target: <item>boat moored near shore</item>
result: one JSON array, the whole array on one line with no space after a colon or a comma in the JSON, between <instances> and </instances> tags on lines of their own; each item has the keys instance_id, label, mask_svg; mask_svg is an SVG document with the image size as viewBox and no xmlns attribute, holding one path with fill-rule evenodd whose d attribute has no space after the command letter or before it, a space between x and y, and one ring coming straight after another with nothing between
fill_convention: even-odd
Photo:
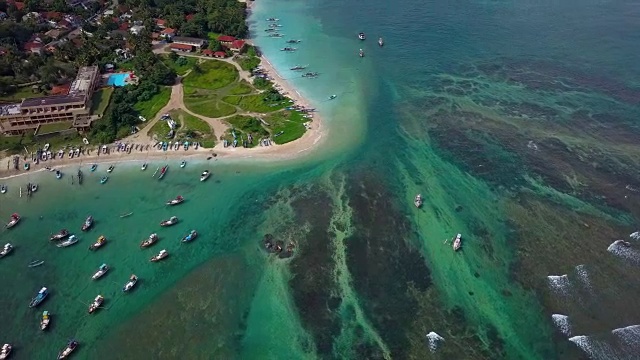
<instances>
[{"instance_id":1,"label":"boat moored near shore","mask_svg":"<svg viewBox=\"0 0 640 360\"><path fill-rule=\"evenodd\" d=\"M97 271L97 272L93 274L92 279L92 280L96 280L100 278L106 274L110 268L109 267L107 264L102 264Z\"/></svg>"},{"instance_id":2,"label":"boat moored near shore","mask_svg":"<svg viewBox=\"0 0 640 360\"><path fill-rule=\"evenodd\" d=\"M90 305L88 309L88 313L91 314L95 312L96 310L100 308L104 301L104 297L102 295L98 295Z\"/></svg>"},{"instance_id":3,"label":"boat moored near shore","mask_svg":"<svg viewBox=\"0 0 640 360\"><path fill-rule=\"evenodd\" d=\"M167 251L168 250L162 249L157 255L153 256L150 260L152 262L157 262L164 259L169 255Z\"/></svg>"},{"instance_id":4,"label":"boat moored near shore","mask_svg":"<svg viewBox=\"0 0 640 360\"><path fill-rule=\"evenodd\" d=\"M130 277L128 282L123 286L122 290L123 292L127 292L131 290L136 285L138 281L138 277L134 274L133 273Z\"/></svg>"},{"instance_id":5,"label":"boat moored near shore","mask_svg":"<svg viewBox=\"0 0 640 360\"><path fill-rule=\"evenodd\" d=\"M454 251L458 251L461 247L461 234L457 234L453 242L452 247Z\"/></svg>"},{"instance_id":6,"label":"boat moored near shore","mask_svg":"<svg viewBox=\"0 0 640 360\"><path fill-rule=\"evenodd\" d=\"M415 204L416 208L421 208L421 207L423 204L423 198L421 194L417 194L415 197L414 202L414 206Z\"/></svg>"},{"instance_id":7,"label":"boat moored near shore","mask_svg":"<svg viewBox=\"0 0 640 360\"><path fill-rule=\"evenodd\" d=\"M358 38L361 40L365 40L366 38L365 34L364 32L360 32L358 35Z\"/></svg>"},{"instance_id":8,"label":"boat moored near shore","mask_svg":"<svg viewBox=\"0 0 640 360\"><path fill-rule=\"evenodd\" d=\"M206 180L210 177L211 174L210 174L209 170L205 170L201 175L200 177L200 181L202 182Z\"/></svg>"},{"instance_id":9,"label":"boat moored near shore","mask_svg":"<svg viewBox=\"0 0 640 360\"><path fill-rule=\"evenodd\" d=\"M12 345L7 343L5 344L4 344L0 350L0 360L2 360L7 359L10 355L12 351Z\"/></svg>"},{"instance_id":10,"label":"boat moored near shore","mask_svg":"<svg viewBox=\"0 0 640 360\"><path fill-rule=\"evenodd\" d=\"M40 330L43 331L47 329L50 323L51 319L50 315L48 311L44 311L42 315L42 318L40 322Z\"/></svg>"},{"instance_id":11,"label":"boat moored near shore","mask_svg":"<svg viewBox=\"0 0 640 360\"><path fill-rule=\"evenodd\" d=\"M172 206L180 204L186 200L180 195L179 195L174 199L170 200L166 202L166 205Z\"/></svg>"},{"instance_id":12,"label":"boat moored near shore","mask_svg":"<svg viewBox=\"0 0 640 360\"><path fill-rule=\"evenodd\" d=\"M14 248L13 247L10 243L6 243L3 248L0 252L0 258L2 258L6 256L13 251Z\"/></svg>"},{"instance_id":13,"label":"boat moored near shore","mask_svg":"<svg viewBox=\"0 0 640 360\"><path fill-rule=\"evenodd\" d=\"M83 231L88 231L93 225L94 220L92 216L91 215L87 217L81 229Z\"/></svg>"},{"instance_id":14,"label":"boat moored near shore","mask_svg":"<svg viewBox=\"0 0 640 360\"><path fill-rule=\"evenodd\" d=\"M78 238L74 235L72 235L67 238L67 239L62 241L55 246L59 247L68 247L78 242Z\"/></svg>"},{"instance_id":15,"label":"boat moored near shore","mask_svg":"<svg viewBox=\"0 0 640 360\"><path fill-rule=\"evenodd\" d=\"M165 227L171 226L176 224L178 221L178 217L174 216L173 215L170 219L161 221L160 224L160 226Z\"/></svg>"},{"instance_id":16,"label":"boat moored near shore","mask_svg":"<svg viewBox=\"0 0 640 360\"><path fill-rule=\"evenodd\" d=\"M15 213L13 213L10 218L10 220L6 225L5 227L8 229L12 228L18 224L20 222L21 218L19 214Z\"/></svg>"},{"instance_id":17,"label":"boat moored near shore","mask_svg":"<svg viewBox=\"0 0 640 360\"><path fill-rule=\"evenodd\" d=\"M62 240L70 235L69 231L65 229L61 229L59 232L50 236L50 241Z\"/></svg>"},{"instance_id":18,"label":"boat moored near shore","mask_svg":"<svg viewBox=\"0 0 640 360\"><path fill-rule=\"evenodd\" d=\"M49 295L49 291L46 287L42 287L34 298L33 297L28 307L32 308L37 306L43 302L47 297Z\"/></svg>"},{"instance_id":19,"label":"boat moored near shore","mask_svg":"<svg viewBox=\"0 0 640 360\"><path fill-rule=\"evenodd\" d=\"M92 251L96 250L101 247L105 244L107 240L105 236L101 235L94 244L90 245L89 250L93 250Z\"/></svg>"},{"instance_id":20,"label":"boat moored near shore","mask_svg":"<svg viewBox=\"0 0 640 360\"><path fill-rule=\"evenodd\" d=\"M189 234L182 238L182 242L188 242L192 241L197 238L198 234L196 230L191 230L191 231Z\"/></svg>"},{"instance_id":21,"label":"boat moored near shore","mask_svg":"<svg viewBox=\"0 0 640 360\"><path fill-rule=\"evenodd\" d=\"M155 233L153 233L146 239L141 242L140 246L141 248L145 248L150 246L156 243L159 239L158 235Z\"/></svg>"},{"instance_id":22,"label":"boat moored near shore","mask_svg":"<svg viewBox=\"0 0 640 360\"><path fill-rule=\"evenodd\" d=\"M69 340L65 348L64 348L58 353L57 360L67 359L71 354L77 348L79 344L76 340Z\"/></svg>"}]
</instances>

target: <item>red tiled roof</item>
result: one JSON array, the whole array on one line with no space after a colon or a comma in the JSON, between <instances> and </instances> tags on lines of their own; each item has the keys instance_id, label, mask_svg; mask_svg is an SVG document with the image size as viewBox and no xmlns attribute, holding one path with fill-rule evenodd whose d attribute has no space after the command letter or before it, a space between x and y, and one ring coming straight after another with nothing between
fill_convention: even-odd
<instances>
[{"instance_id":1,"label":"red tiled roof","mask_svg":"<svg viewBox=\"0 0 640 360\"><path fill-rule=\"evenodd\" d=\"M31 41L33 42L28 42L24 44L24 50L27 51L31 51L32 49L43 48L43 44L39 42L37 42Z\"/></svg>"},{"instance_id":2,"label":"red tiled roof","mask_svg":"<svg viewBox=\"0 0 640 360\"><path fill-rule=\"evenodd\" d=\"M166 24L166 20L162 19L157 19L156 21L156 25L160 26L164 26Z\"/></svg>"},{"instance_id":3,"label":"red tiled roof","mask_svg":"<svg viewBox=\"0 0 640 360\"><path fill-rule=\"evenodd\" d=\"M119 29L120 30L125 30L125 31L129 29L129 24L125 22L125 23L120 24Z\"/></svg>"},{"instance_id":4,"label":"red tiled roof","mask_svg":"<svg viewBox=\"0 0 640 360\"><path fill-rule=\"evenodd\" d=\"M59 20L63 18L63 14L59 12L51 11L49 12L45 12L41 14L45 19L50 20Z\"/></svg>"},{"instance_id":5,"label":"red tiled roof","mask_svg":"<svg viewBox=\"0 0 640 360\"><path fill-rule=\"evenodd\" d=\"M240 49L245 45L245 41L243 40L236 40L232 42L231 47L231 48L236 49Z\"/></svg>"},{"instance_id":6,"label":"red tiled roof","mask_svg":"<svg viewBox=\"0 0 640 360\"><path fill-rule=\"evenodd\" d=\"M67 83L69 84L65 84L56 86L55 85L52 89L49 95L67 95L70 89L71 85L71 83Z\"/></svg>"},{"instance_id":7,"label":"red tiled roof","mask_svg":"<svg viewBox=\"0 0 640 360\"><path fill-rule=\"evenodd\" d=\"M176 30L171 28L167 28L161 31L163 32L160 33L167 35L171 35L175 34Z\"/></svg>"},{"instance_id":8,"label":"red tiled roof","mask_svg":"<svg viewBox=\"0 0 640 360\"><path fill-rule=\"evenodd\" d=\"M220 57L222 58L226 57L226 53L222 51L218 51L213 54L214 57Z\"/></svg>"},{"instance_id":9,"label":"red tiled roof","mask_svg":"<svg viewBox=\"0 0 640 360\"><path fill-rule=\"evenodd\" d=\"M215 53L213 51L209 49L206 49L202 51L202 54L207 56L211 56Z\"/></svg>"},{"instance_id":10,"label":"red tiled roof","mask_svg":"<svg viewBox=\"0 0 640 360\"><path fill-rule=\"evenodd\" d=\"M222 35L218 37L217 40L221 42L232 42L236 40L236 38L232 36Z\"/></svg>"},{"instance_id":11,"label":"red tiled roof","mask_svg":"<svg viewBox=\"0 0 640 360\"><path fill-rule=\"evenodd\" d=\"M185 50L193 50L193 46L185 44L181 44L173 43L170 46L170 48L174 49Z\"/></svg>"},{"instance_id":12,"label":"red tiled roof","mask_svg":"<svg viewBox=\"0 0 640 360\"><path fill-rule=\"evenodd\" d=\"M23 10L25 7L25 3L21 2L15 2L14 5L15 5L17 10Z\"/></svg>"},{"instance_id":13,"label":"red tiled roof","mask_svg":"<svg viewBox=\"0 0 640 360\"><path fill-rule=\"evenodd\" d=\"M69 28L71 27L71 23L69 21L65 20L62 20L57 23L57 26L65 28Z\"/></svg>"}]
</instances>

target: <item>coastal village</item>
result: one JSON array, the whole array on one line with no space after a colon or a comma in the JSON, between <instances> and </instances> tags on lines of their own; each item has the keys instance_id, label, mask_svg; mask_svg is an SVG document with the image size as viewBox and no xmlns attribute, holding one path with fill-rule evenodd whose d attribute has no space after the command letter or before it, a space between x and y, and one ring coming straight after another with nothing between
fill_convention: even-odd
<instances>
[{"instance_id":1,"label":"coastal village","mask_svg":"<svg viewBox=\"0 0 640 360\"><path fill-rule=\"evenodd\" d=\"M258 50L247 41L248 29L245 23L247 3L210 0L212 6L221 11L198 12L194 1L175 6L168 2L158 1L156 7L135 7L136 1L109 2L105 1L58 0L39 2L8 1L0 4L0 151L8 159L6 171L26 171L71 154L67 157L98 155L97 149L107 146L113 152L153 149L162 153L178 148L189 153L200 151L215 155L222 152L271 147L296 140L312 128L313 112L297 94L292 94L273 69L264 67Z\"/></svg>"}]
</instances>

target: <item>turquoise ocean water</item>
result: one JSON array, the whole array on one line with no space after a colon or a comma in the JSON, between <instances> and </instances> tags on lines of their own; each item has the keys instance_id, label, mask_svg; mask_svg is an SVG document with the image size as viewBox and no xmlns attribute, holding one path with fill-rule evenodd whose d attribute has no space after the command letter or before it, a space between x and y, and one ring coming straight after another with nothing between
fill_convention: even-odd
<instances>
[{"instance_id":1,"label":"turquoise ocean water","mask_svg":"<svg viewBox=\"0 0 640 360\"><path fill-rule=\"evenodd\" d=\"M329 131L324 145L293 160L268 163L255 160L193 160L182 170L175 161L163 181L151 179L152 171L141 172L138 164L118 164L106 185L97 183L106 166L87 176L82 187L44 172L7 180L10 192L0 197L0 219L18 211L24 218L18 227L0 232L1 241L14 243L15 253L0 260L0 277L4 282L0 315L0 341L15 344L15 359L51 358L72 336L82 343L74 357L90 359L134 358L245 359L387 358L442 359L633 359L640 350L640 311L633 304L639 293L640 242L628 236L639 228L640 153L638 147L640 96L638 49L640 8L628 1L456 2L404 0L397 2L258 0L250 19L254 39L283 77L292 82L319 109ZM295 256L282 260L262 250L261 241L265 234L297 244ZM74 247L59 249L49 243L48 235L66 227L82 239ZM50 297L36 310L26 307L41 285L53 289ZM284 39L265 37L267 17L279 17ZM36 181L41 187L32 198L18 198L15 188ZM90 316L85 312L89 302L98 294L106 296L105 308ZM46 334L37 329L42 309L52 312L53 326ZM142 279L130 295L119 291L132 272ZM304 64L321 76L307 80L288 68ZM455 254L445 239L463 233L463 250ZM161 240L150 249L141 250L138 243L155 231ZM89 278L104 261L113 269L99 282ZM110 242L94 253L86 249L102 233ZM302 39L295 53L279 52L289 38ZM78 230L89 213L96 218L95 228L84 234ZM163 263L150 263L148 259L163 248L171 254ZM160 228L158 223L174 214L182 220L172 228ZM187 199L184 204L170 209L163 203L179 194ZM190 245L178 242L192 228L201 236ZM416 210L411 202L417 192L427 199L422 209ZM25 266L33 259L45 260L43 267L30 269ZM214 174L202 184L197 177L206 168ZM355 35L365 31L368 39L361 43ZM380 35L386 40L382 49L375 42ZM629 242L628 246L612 244L618 238ZM367 56L356 56L361 47Z\"/></svg>"}]
</instances>

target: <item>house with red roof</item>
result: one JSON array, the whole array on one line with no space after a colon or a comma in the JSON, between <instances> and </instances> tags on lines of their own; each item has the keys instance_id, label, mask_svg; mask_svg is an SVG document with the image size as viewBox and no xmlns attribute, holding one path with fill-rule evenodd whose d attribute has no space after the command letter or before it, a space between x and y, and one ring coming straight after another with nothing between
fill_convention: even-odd
<instances>
[{"instance_id":1,"label":"house with red roof","mask_svg":"<svg viewBox=\"0 0 640 360\"><path fill-rule=\"evenodd\" d=\"M213 51L209 49L206 49L202 51L202 55L205 56L209 57L213 57L214 52Z\"/></svg>"},{"instance_id":2,"label":"house with red roof","mask_svg":"<svg viewBox=\"0 0 640 360\"><path fill-rule=\"evenodd\" d=\"M217 39L223 46L227 47L231 46L231 45L236 39L235 37L231 36L224 35L220 35Z\"/></svg>"},{"instance_id":3,"label":"house with red roof","mask_svg":"<svg viewBox=\"0 0 640 360\"><path fill-rule=\"evenodd\" d=\"M25 3L23 2L14 2L14 4L16 7L16 9L21 11L22 10L25 8ZM10 3L8 2L6 3L10 5Z\"/></svg>"},{"instance_id":4,"label":"house with red roof","mask_svg":"<svg viewBox=\"0 0 640 360\"><path fill-rule=\"evenodd\" d=\"M166 20L162 19L156 19L156 26L159 28L164 29L166 26Z\"/></svg>"},{"instance_id":5,"label":"house with red roof","mask_svg":"<svg viewBox=\"0 0 640 360\"><path fill-rule=\"evenodd\" d=\"M160 32L161 36L168 40L171 40L176 34L176 29L170 28L166 28Z\"/></svg>"},{"instance_id":6,"label":"house with red roof","mask_svg":"<svg viewBox=\"0 0 640 360\"><path fill-rule=\"evenodd\" d=\"M229 47L232 51L239 52L241 52L244 48L246 44L247 43L243 40L238 40L240 39L233 41Z\"/></svg>"},{"instance_id":7,"label":"house with red roof","mask_svg":"<svg viewBox=\"0 0 640 360\"><path fill-rule=\"evenodd\" d=\"M25 52L34 54L41 55L44 53L44 44L40 41L30 41L26 43L25 43L23 48Z\"/></svg>"},{"instance_id":8,"label":"house with red roof","mask_svg":"<svg viewBox=\"0 0 640 360\"><path fill-rule=\"evenodd\" d=\"M170 48L172 51L181 52L191 52L194 50L194 46L186 44L174 43L173 42L170 46Z\"/></svg>"},{"instance_id":9,"label":"house with red roof","mask_svg":"<svg viewBox=\"0 0 640 360\"><path fill-rule=\"evenodd\" d=\"M213 57L218 58L226 58L227 56L226 52L222 51L217 51L213 53Z\"/></svg>"},{"instance_id":10,"label":"house with red roof","mask_svg":"<svg viewBox=\"0 0 640 360\"><path fill-rule=\"evenodd\" d=\"M71 85L71 83L61 85L53 86L49 94L50 95L67 95L69 92Z\"/></svg>"}]
</instances>

